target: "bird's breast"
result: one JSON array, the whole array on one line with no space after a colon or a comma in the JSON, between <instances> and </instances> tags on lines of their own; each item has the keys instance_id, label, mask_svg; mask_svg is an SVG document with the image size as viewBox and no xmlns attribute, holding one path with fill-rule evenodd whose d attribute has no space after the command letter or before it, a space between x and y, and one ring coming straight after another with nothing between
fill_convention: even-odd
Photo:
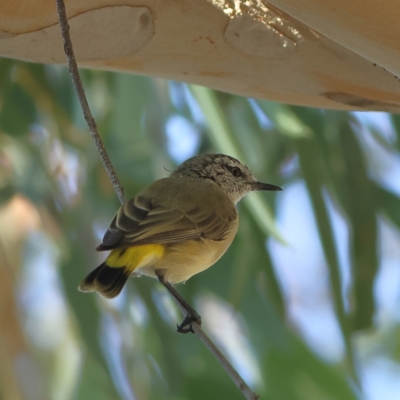
<instances>
[{"instance_id":1,"label":"bird's breast","mask_svg":"<svg viewBox=\"0 0 400 400\"><path fill-rule=\"evenodd\" d=\"M222 240L217 241L203 238L199 240L192 240L181 243L171 244L166 247L163 257L158 260L153 269L161 269L166 280L171 283L177 283L184 282L196 274L201 272L215 264L226 251L231 244L237 232L238 223L233 223Z\"/></svg>"}]
</instances>

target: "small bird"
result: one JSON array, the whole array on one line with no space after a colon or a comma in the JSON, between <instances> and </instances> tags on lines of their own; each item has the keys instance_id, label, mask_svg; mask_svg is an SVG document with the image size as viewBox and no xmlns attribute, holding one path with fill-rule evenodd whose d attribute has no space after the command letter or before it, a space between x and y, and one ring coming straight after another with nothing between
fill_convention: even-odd
<instances>
[{"instance_id":1,"label":"small bird","mask_svg":"<svg viewBox=\"0 0 400 400\"><path fill-rule=\"evenodd\" d=\"M187 160L178 167L169 177L157 180L123 205L117 212L104 236L102 244L97 247L98 251L112 250L105 261L88 275L80 284L79 290L85 292L96 291L109 299L118 295L132 273L158 278L184 307L189 314L178 328L178 332L192 331L184 328L192 321L202 322L199 316L171 285L185 281L216 263L232 243L238 228L238 215L236 207L237 202L251 191L268 190L282 190L276 186L259 182L247 167L234 158L223 154L201 154Z\"/></svg>"}]
</instances>

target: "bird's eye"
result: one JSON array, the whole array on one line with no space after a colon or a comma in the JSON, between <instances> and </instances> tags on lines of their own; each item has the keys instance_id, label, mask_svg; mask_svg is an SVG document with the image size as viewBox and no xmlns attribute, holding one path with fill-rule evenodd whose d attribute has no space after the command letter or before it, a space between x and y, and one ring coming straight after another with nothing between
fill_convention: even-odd
<instances>
[{"instance_id":1,"label":"bird's eye","mask_svg":"<svg viewBox=\"0 0 400 400\"><path fill-rule=\"evenodd\" d=\"M241 169L237 167L232 167L230 171L233 176L236 177L240 177L242 174Z\"/></svg>"}]
</instances>

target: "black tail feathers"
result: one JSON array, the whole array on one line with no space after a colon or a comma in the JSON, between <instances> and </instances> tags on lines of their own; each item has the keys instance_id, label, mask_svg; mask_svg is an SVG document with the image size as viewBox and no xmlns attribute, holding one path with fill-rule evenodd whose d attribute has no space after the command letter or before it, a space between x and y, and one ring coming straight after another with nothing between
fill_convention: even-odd
<instances>
[{"instance_id":1,"label":"black tail feathers","mask_svg":"<svg viewBox=\"0 0 400 400\"><path fill-rule=\"evenodd\" d=\"M103 263L90 273L81 283L78 289L83 292L89 292L96 291L108 298L115 298L121 291L130 275L130 271L124 267L110 267L105 263Z\"/></svg>"}]
</instances>

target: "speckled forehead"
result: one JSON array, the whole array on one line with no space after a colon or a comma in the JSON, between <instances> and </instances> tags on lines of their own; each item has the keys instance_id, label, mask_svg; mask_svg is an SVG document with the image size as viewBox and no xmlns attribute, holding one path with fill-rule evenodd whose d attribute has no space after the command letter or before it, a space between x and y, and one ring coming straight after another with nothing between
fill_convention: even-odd
<instances>
[{"instance_id":1,"label":"speckled forehead","mask_svg":"<svg viewBox=\"0 0 400 400\"><path fill-rule=\"evenodd\" d=\"M212 158L212 162L223 165L225 165L227 164L231 166L239 165L243 165L241 162L234 158L230 156L225 155L221 155L217 154Z\"/></svg>"},{"instance_id":2,"label":"speckled forehead","mask_svg":"<svg viewBox=\"0 0 400 400\"><path fill-rule=\"evenodd\" d=\"M190 167L197 169L202 169L208 171L217 170L225 170L225 165L234 166L244 166L238 160L230 156L222 154L201 154L190 159L184 162L178 169Z\"/></svg>"}]
</instances>

